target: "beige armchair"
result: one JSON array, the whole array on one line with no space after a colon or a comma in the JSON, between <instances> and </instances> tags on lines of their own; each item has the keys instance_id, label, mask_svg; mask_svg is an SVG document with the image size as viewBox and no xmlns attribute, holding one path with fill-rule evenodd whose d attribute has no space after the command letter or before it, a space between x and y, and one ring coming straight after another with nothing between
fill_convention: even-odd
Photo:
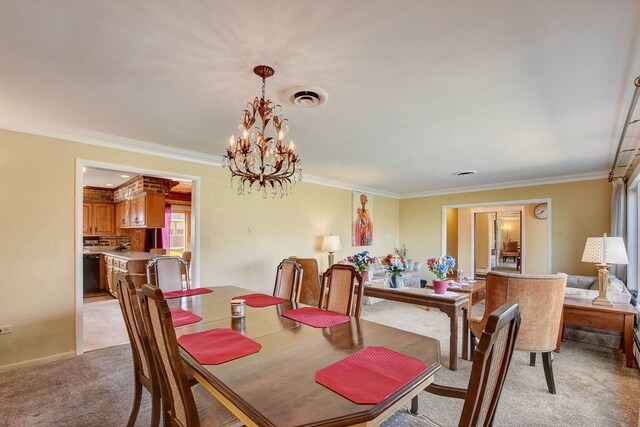
<instances>
[{"instance_id":1,"label":"beige armchair","mask_svg":"<svg viewBox=\"0 0 640 427\"><path fill-rule=\"evenodd\" d=\"M476 341L474 337L480 337L488 319L488 315L506 302L512 302L519 305L522 319L518 338L516 342L516 350L530 352L530 365L535 366L536 353L542 353L545 376L550 394L556 393L552 367L552 357L551 353L556 347L560 326L567 276L561 273L553 275L533 275L511 274L496 272L489 272L486 279L486 299L485 316L481 318L471 318L469 321L472 355L474 350Z\"/></svg>"},{"instance_id":2,"label":"beige armchair","mask_svg":"<svg viewBox=\"0 0 640 427\"><path fill-rule=\"evenodd\" d=\"M508 242L503 242L503 249L502 254L503 262L506 262L507 257L508 258L513 257L515 263L519 256L518 243L517 241L510 241Z\"/></svg>"}]
</instances>

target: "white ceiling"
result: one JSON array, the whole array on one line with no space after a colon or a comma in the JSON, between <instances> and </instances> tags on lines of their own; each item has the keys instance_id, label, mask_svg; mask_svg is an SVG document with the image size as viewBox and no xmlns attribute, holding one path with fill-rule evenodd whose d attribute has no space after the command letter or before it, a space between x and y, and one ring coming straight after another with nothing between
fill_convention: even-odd
<instances>
[{"instance_id":1,"label":"white ceiling","mask_svg":"<svg viewBox=\"0 0 640 427\"><path fill-rule=\"evenodd\" d=\"M259 94L260 82L250 69L261 62L274 66L277 74L267 82L267 95L282 103L307 174L403 195L590 174L605 174L611 165L635 76L640 73L639 40L640 4L638 0L493 1L439 0L367 1L158 1L148 2L3 0L0 4L0 114L83 129L220 156L246 102ZM298 85L316 85L328 91L328 102L315 110L285 104L286 89ZM468 169L478 169L478 175L460 179L452 173Z\"/></svg>"}]
</instances>

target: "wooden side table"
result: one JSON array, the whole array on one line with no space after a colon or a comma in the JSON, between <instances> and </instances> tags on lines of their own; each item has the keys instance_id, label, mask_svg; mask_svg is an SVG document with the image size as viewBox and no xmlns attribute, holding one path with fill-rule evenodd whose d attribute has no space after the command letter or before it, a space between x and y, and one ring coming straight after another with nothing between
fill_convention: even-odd
<instances>
[{"instance_id":1,"label":"wooden side table","mask_svg":"<svg viewBox=\"0 0 640 427\"><path fill-rule=\"evenodd\" d=\"M564 325L567 324L606 330L622 333L623 344L623 348L626 358L626 366L633 369L633 329L634 317L637 311L631 304L615 304L611 307L598 305L593 305L591 299L582 299L565 297L561 322L560 331L557 343L556 352L559 352L564 333Z\"/></svg>"}]
</instances>

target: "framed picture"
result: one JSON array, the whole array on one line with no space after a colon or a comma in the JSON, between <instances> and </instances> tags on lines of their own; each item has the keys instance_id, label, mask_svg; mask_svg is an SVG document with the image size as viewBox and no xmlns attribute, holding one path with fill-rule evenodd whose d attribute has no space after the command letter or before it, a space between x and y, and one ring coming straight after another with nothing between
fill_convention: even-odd
<instances>
[{"instance_id":1,"label":"framed picture","mask_svg":"<svg viewBox=\"0 0 640 427\"><path fill-rule=\"evenodd\" d=\"M353 191L352 194L352 246L356 247L361 246L369 246L373 245L373 199L371 195L363 192Z\"/></svg>"}]
</instances>

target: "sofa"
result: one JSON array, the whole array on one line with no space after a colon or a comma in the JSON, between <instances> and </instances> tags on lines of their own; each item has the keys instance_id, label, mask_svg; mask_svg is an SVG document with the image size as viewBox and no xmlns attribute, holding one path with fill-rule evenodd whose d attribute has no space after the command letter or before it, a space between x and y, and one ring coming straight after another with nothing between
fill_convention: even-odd
<instances>
[{"instance_id":1,"label":"sofa","mask_svg":"<svg viewBox=\"0 0 640 427\"><path fill-rule=\"evenodd\" d=\"M598 277L588 276L581 276L569 275L567 279L567 286L565 291L565 295L573 298L588 299L592 300L597 297L599 293L598 288ZM614 275L609 274L609 285L607 291L607 298L613 303L629 303L631 299L631 295L623 282Z\"/></svg>"}]
</instances>

